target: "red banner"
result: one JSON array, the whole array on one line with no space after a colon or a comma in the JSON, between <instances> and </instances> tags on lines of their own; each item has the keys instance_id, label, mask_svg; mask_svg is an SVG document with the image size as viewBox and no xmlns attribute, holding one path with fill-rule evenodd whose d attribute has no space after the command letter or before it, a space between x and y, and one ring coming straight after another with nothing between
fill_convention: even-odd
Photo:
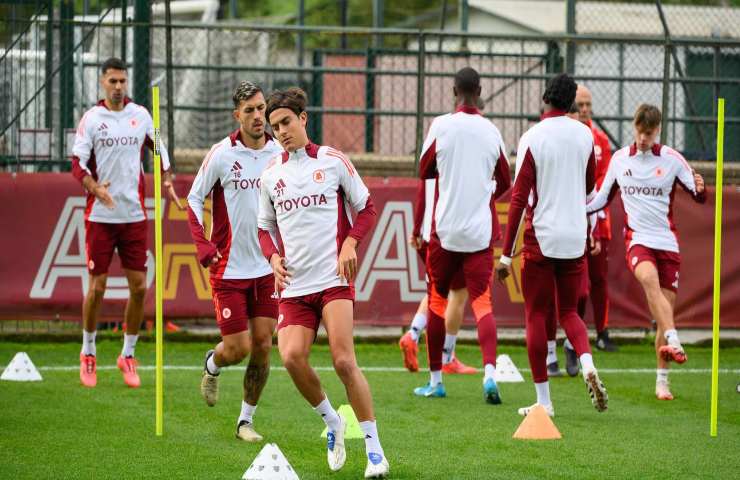
<instances>
[{"instance_id":1,"label":"red banner","mask_svg":"<svg viewBox=\"0 0 740 480\"><path fill-rule=\"evenodd\" d=\"M0 174L0 213L3 229L0 245L5 253L0 260L0 319L41 318L79 319L82 301L88 282L84 249L84 192L70 174ZM414 179L388 179L368 178L367 182L378 210L378 222L359 250L360 266L357 284L356 323L368 325L407 325L426 291L420 258L406 242L413 223L412 206L416 184ZM696 205L682 192L678 192L674 213L680 234L682 262L676 316L679 327L707 327L711 325L714 194L711 190L709 200L705 205ZM164 311L167 318L214 317L207 271L198 265L187 225L187 215L163 199L163 219ZM611 327L648 327L650 318L641 289L626 268L621 230L623 225L622 207L617 199L612 207L613 240L610 245L609 285L611 298L610 323ZM740 328L740 251L733 249L734 242L740 242L740 191L735 187L726 187L724 197L722 284L722 326ZM493 287L494 310L499 326L523 326L523 304L517 274L504 286L497 284ZM118 261L113 259L102 316L120 320L128 291ZM153 247L154 228L150 228L149 269L147 280L151 292L147 295L146 315L154 316ZM176 182L177 192L185 197L193 176L179 175ZM146 205L153 220L152 179L148 178ZM505 225L508 199L497 204L501 224ZM516 271L521 266L515 258Z\"/></svg>"}]
</instances>

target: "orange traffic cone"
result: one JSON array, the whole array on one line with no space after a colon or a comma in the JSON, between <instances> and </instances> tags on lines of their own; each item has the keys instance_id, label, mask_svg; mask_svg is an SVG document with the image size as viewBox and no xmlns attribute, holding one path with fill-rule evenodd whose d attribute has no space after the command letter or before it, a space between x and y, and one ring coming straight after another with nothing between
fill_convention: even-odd
<instances>
[{"instance_id":1,"label":"orange traffic cone","mask_svg":"<svg viewBox=\"0 0 740 480\"><path fill-rule=\"evenodd\" d=\"M512 437L516 439L533 440L542 440L561 439L562 436L543 406L538 405L531 409L529 413L524 419Z\"/></svg>"}]
</instances>

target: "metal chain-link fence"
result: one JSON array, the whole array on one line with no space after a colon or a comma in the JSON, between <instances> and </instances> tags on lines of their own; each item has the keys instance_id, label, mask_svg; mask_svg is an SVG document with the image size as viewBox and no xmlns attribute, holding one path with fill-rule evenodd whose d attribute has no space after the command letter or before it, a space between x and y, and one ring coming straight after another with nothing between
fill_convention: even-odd
<instances>
[{"instance_id":1,"label":"metal chain-link fence","mask_svg":"<svg viewBox=\"0 0 740 480\"><path fill-rule=\"evenodd\" d=\"M233 88L245 78L260 84L266 92L294 85L302 86L310 98L308 131L315 142L328 144L352 154L395 156L415 155L433 117L453 110L452 77L459 68L471 64L482 76L482 112L499 126L509 150L514 150L522 133L539 117L545 81L572 62L575 78L592 89L595 121L606 131L615 147L631 142L631 116L640 103L652 103L663 108L667 117L666 141L693 160L713 159L716 97L727 97L727 143L724 149L729 161L740 159L740 39L665 37L661 32L637 35L642 28L632 21L633 31L606 36L588 34L588 7L608 8L600 2L577 2L577 35L482 35L432 31L322 27L262 26L217 21L212 10L190 15L199 22L176 20L167 26L161 11L153 9L148 20L131 9L103 11L93 20L55 14L51 22L42 9L0 54L0 159L7 170L66 168L76 121L103 95L98 82L100 64L111 55L124 58L129 66L130 94L137 102L148 105L152 81L161 86L162 130L180 170L195 169L207 149L237 127L231 116ZM603 22L612 21L602 10ZM172 61L168 63L168 44Z\"/></svg>"}]
</instances>

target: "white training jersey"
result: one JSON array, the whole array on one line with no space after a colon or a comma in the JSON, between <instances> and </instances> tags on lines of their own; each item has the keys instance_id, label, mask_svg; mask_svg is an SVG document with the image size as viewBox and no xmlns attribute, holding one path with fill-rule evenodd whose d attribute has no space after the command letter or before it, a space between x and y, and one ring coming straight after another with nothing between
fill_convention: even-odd
<instances>
[{"instance_id":1,"label":"white training jersey","mask_svg":"<svg viewBox=\"0 0 740 480\"><path fill-rule=\"evenodd\" d=\"M198 223L191 222L191 233L196 241L204 239L204 204L207 197L212 194L212 219L210 241L215 244L222 257L218 263L211 267L211 278L216 279L249 279L258 278L272 273L272 269L262 253L258 239L257 219L259 208L261 175L271 160L282 153L283 148L268 135L264 148L257 150L249 148L242 143L239 128L232 134L213 146L204 160L194 180L188 196L188 205Z\"/></svg>"},{"instance_id":2,"label":"white training jersey","mask_svg":"<svg viewBox=\"0 0 740 480\"><path fill-rule=\"evenodd\" d=\"M501 134L495 125L484 117L475 108L462 106L454 113L439 116L433 120L422 148L420 175L422 179L437 178L437 193L432 224L432 233L436 233L444 250L459 252L474 252L489 248L492 240L492 222L491 197L496 189L495 170L499 162L508 170L508 162L505 155L506 150Z\"/></svg>"},{"instance_id":3,"label":"white training jersey","mask_svg":"<svg viewBox=\"0 0 740 480\"><path fill-rule=\"evenodd\" d=\"M509 223L505 240L503 256L511 258L516 240L516 233L523 208L527 208L526 225L524 236L525 248L538 249L544 257L558 259L575 259L585 255L587 228L586 203L588 191L593 189L595 164L592 132L587 126L566 116L561 111L554 111L544 115L543 120L532 127L521 137L517 152L516 172L509 217Z\"/></svg>"},{"instance_id":4,"label":"white training jersey","mask_svg":"<svg viewBox=\"0 0 740 480\"><path fill-rule=\"evenodd\" d=\"M144 148L153 146L154 131L152 119L147 109L125 98L123 111L110 111L102 100L84 114L78 126L73 147L73 156L79 161L79 167L85 174L90 175L99 183L110 182L108 190L115 204L114 210L106 208L94 195L88 195L88 202L85 214L86 220L104 223L129 223L141 221L146 219L144 204L144 177L142 159ZM170 166L168 153L162 144L161 153L162 170L169 170Z\"/></svg>"},{"instance_id":5,"label":"white training jersey","mask_svg":"<svg viewBox=\"0 0 740 480\"><path fill-rule=\"evenodd\" d=\"M641 153L634 144L618 151L614 154L599 192L587 205L588 212L597 211L605 207L617 192L620 191L625 213L625 238L628 249L635 245L643 245L650 248L679 253L679 246L672 214L675 188L679 184L700 202L705 198L704 193L698 195L692 169L682 155L670 147L656 144L648 151Z\"/></svg>"},{"instance_id":6,"label":"white training jersey","mask_svg":"<svg viewBox=\"0 0 740 480\"><path fill-rule=\"evenodd\" d=\"M259 228L275 234L278 230L283 243L286 266L291 276L290 283L280 295L285 298L300 296L318 292L337 286L347 285L337 274L339 250L352 225L350 209L358 212L364 209L369 199L369 191L351 163L344 154L330 147L311 144L292 153L284 153L262 174L261 197L258 224Z\"/></svg>"}]
</instances>

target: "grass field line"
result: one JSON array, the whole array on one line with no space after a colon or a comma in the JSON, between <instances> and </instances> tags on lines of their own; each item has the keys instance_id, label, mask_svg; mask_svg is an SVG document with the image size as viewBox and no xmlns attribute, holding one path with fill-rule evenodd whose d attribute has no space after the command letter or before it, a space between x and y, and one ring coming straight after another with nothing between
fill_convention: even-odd
<instances>
[{"instance_id":1,"label":"grass field line","mask_svg":"<svg viewBox=\"0 0 740 480\"><path fill-rule=\"evenodd\" d=\"M655 368L603 368L597 370L601 373L610 374L655 374ZM408 372L405 368L399 367L371 366L369 367L361 367L362 371L387 373ZM203 365L165 365L164 369L170 371L202 371ZM40 366L36 368L41 371L76 371L80 369L79 365L67 365L65 366ZM711 369L686 369L678 368L676 369L671 369L671 374L707 374L711 373ZM740 369L728 369L719 369L719 373L724 374L740 374ZM112 365L98 365L97 370L116 370L118 366ZM332 371L335 369L331 366L314 366L315 371ZM156 367L153 365L140 365L137 370L146 371L153 371ZM273 366L270 370L279 371L286 371L285 367L279 366ZM243 372L237 367L230 367L223 370L225 371ZM529 369L518 369L523 374L530 374Z\"/></svg>"}]
</instances>

